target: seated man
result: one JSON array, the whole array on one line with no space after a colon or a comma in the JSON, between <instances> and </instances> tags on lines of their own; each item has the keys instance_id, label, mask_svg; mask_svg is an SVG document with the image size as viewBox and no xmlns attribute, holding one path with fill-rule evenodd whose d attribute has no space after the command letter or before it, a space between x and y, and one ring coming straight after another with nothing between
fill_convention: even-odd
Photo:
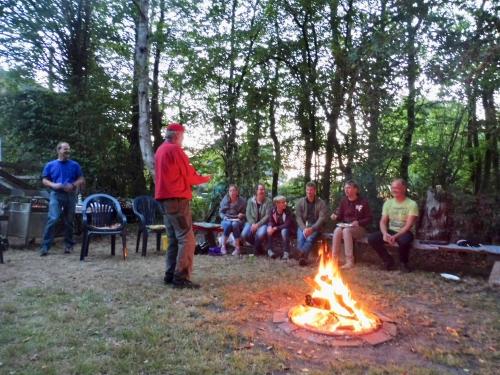
<instances>
[{"instance_id":1,"label":"seated man","mask_svg":"<svg viewBox=\"0 0 500 375\"><path fill-rule=\"evenodd\" d=\"M223 228L223 232L221 252L223 254L227 253L226 245L228 237L232 233L235 240L235 249L231 255L240 255L240 244L239 240L245 217L246 200L239 196L239 190L237 186L232 183L229 187L228 194L224 196L221 202L219 212L222 219L221 224Z\"/></svg>"},{"instance_id":2,"label":"seated man","mask_svg":"<svg viewBox=\"0 0 500 375\"><path fill-rule=\"evenodd\" d=\"M307 256L313 247L316 240L321 233L322 228L327 219L328 211L326 203L318 197L316 195L316 186L314 182L308 182L306 185L306 197L299 199L296 204L296 218L298 226L297 233L297 248L301 254L299 261L299 265L303 266L307 265Z\"/></svg>"},{"instance_id":3,"label":"seated man","mask_svg":"<svg viewBox=\"0 0 500 375\"><path fill-rule=\"evenodd\" d=\"M266 196L265 188L263 184L257 184L256 195L248 200L246 208L246 221L242 234L244 240L254 245L256 254L262 253L261 246L267 235L267 224L269 217L269 212L272 207L272 203Z\"/></svg>"},{"instance_id":4,"label":"seated man","mask_svg":"<svg viewBox=\"0 0 500 375\"><path fill-rule=\"evenodd\" d=\"M367 200L359 196L359 188L355 181L349 180L344 185L345 196L341 201L338 209L331 216L332 220L336 220L340 222L334 232L332 244L333 254L333 258L338 261L341 249L342 239L344 240L344 245L346 261L342 268L347 269L354 267L353 244L353 239L361 239L366 233L366 228L371 224L372 216L370 208Z\"/></svg>"},{"instance_id":5,"label":"seated man","mask_svg":"<svg viewBox=\"0 0 500 375\"><path fill-rule=\"evenodd\" d=\"M291 211L287 206L287 202L284 196L278 195L273 200L274 205L270 213L267 227L268 243L267 249L268 249L268 257L275 257L276 252L273 248L272 243L273 237L280 236L282 241L283 251L282 260L289 260L290 244L290 236L293 223L293 219Z\"/></svg>"},{"instance_id":6,"label":"seated man","mask_svg":"<svg viewBox=\"0 0 500 375\"><path fill-rule=\"evenodd\" d=\"M409 253L413 240L414 236L412 232L412 228L418 217L418 208L417 203L407 197L407 183L402 179L395 179L391 185L391 193L393 197L385 202L383 206L382 215L379 225L380 231L368 235L368 242L375 250L382 259L387 270L393 270L395 265L394 260L384 246L384 242L393 245L398 242L399 248L400 267L402 272L411 272L408 265L409 257Z\"/></svg>"}]
</instances>

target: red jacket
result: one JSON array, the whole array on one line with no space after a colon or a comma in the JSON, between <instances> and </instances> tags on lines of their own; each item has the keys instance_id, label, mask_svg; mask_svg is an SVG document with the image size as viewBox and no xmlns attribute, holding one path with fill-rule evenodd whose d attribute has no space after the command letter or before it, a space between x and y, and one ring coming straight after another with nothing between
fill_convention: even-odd
<instances>
[{"instance_id":1,"label":"red jacket","mask_svg":"<svg viewBox=\"0 0 500 375\"><path fill-rule=\"evenodd\" d=\"M198 185L209 181L210 177L199 175L189 161L188 157L180 146L175 143L171 143L167 141L162 144L157 150L155 156L155 199L160 200L171 198L181 198L192 199L192 185Z\"/></svg>"}]
</instances>

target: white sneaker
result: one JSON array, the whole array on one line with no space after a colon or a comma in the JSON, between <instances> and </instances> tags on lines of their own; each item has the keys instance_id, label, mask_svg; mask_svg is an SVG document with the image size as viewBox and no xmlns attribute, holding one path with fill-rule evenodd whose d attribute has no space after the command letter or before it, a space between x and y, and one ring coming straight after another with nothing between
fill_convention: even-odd
<instances>
[{"instance_id":1,"label":"white sneaker","mask_svg":"<svg viewBox=\"0 0 500 375\"><path fill-rule=\"evenodd\" d=\"M221 247L221 251L219 252L223 255L226 255L227 253L227 251L225 247Z\"/></svg>"},{"instance_id":2,"label":"white sneaker","mask_svg":"<svg viewBox=\"0 0 500 375\"><path fill-rule=\"evenodd\" d=\"M268 249L267 253L269 258L270 256L271 258L274 257L275 253L270 249Z\"/></svg>"},{"instance_id":3,"label":"white sneaker","mask_svg":"<svg viewBox=\"0 0 500 375\"><path fill-rule=\"evenodd\" d=\"M289 254L288 252L284 252L281 259L284 260L289 260Z\"/></svg>"},{"instance_id":4,"label":"white sneaker","mask_svg":"<svg viewBox=\"0 0 500 375\"><path fill-rule=\"evenodd\" d=\"M235 249L232 253L233 256L239 256L240 254L240 250L239 248L235 248Z\"/></svg>"}]
</instances>

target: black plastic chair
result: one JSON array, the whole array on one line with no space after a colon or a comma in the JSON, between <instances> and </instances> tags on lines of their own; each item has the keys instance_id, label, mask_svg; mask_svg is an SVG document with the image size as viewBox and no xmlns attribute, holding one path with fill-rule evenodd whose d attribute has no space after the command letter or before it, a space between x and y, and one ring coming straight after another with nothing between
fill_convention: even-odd
<instances>
[{"instance_id":1,"label":"black plastic chair","mask_svg":"<svg viewBox=\"0 0 500 375\"><path fill-rule=\"evenodd\" d=\"M161 235L166 232L163 222L163 209L160 203L150 196L144 195L135 198L133 202L133 210L139 221L136 248L136 253L138 252L141 236L143 241L142 246L142 256L146 256L147 250L148 235L150 231L156 234L156 249L158 253L160 251Z\"/></svg>"},{"instance_id":2,"label":"black plastic chair","mask_svg":"<svg viewBox=\"0 0 500 375\"><path fill-rule=\"evenodd\" d=\"M83 235L80 259L82 262L88 254L89 245L91 237L95 235L111 235L111 255L115 256L115 245L116 235L120 235L122 239L123 250L123 256L125 260L128 255L126 244L126 217L123 213L119 202L112 196L105 194L93 194L86 198L82 205L82 219Z\"/></svg>"}]
</instances>

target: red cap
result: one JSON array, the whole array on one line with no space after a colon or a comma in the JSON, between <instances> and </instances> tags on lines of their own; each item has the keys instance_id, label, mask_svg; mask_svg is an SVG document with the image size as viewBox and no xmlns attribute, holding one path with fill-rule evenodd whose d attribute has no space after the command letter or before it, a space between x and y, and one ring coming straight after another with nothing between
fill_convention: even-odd
<instances>
[{"instance_id":1,"label":"red cap","mask_svg":"<svg viewBox=\"0 0 500 375\"><path fill-rule=\"evenodd\" d=\"M167 126L167 130L169 131L184 132L185 130L184 126L182 124L178 123L172 123Z\"/></svg>"}]
</instances>

